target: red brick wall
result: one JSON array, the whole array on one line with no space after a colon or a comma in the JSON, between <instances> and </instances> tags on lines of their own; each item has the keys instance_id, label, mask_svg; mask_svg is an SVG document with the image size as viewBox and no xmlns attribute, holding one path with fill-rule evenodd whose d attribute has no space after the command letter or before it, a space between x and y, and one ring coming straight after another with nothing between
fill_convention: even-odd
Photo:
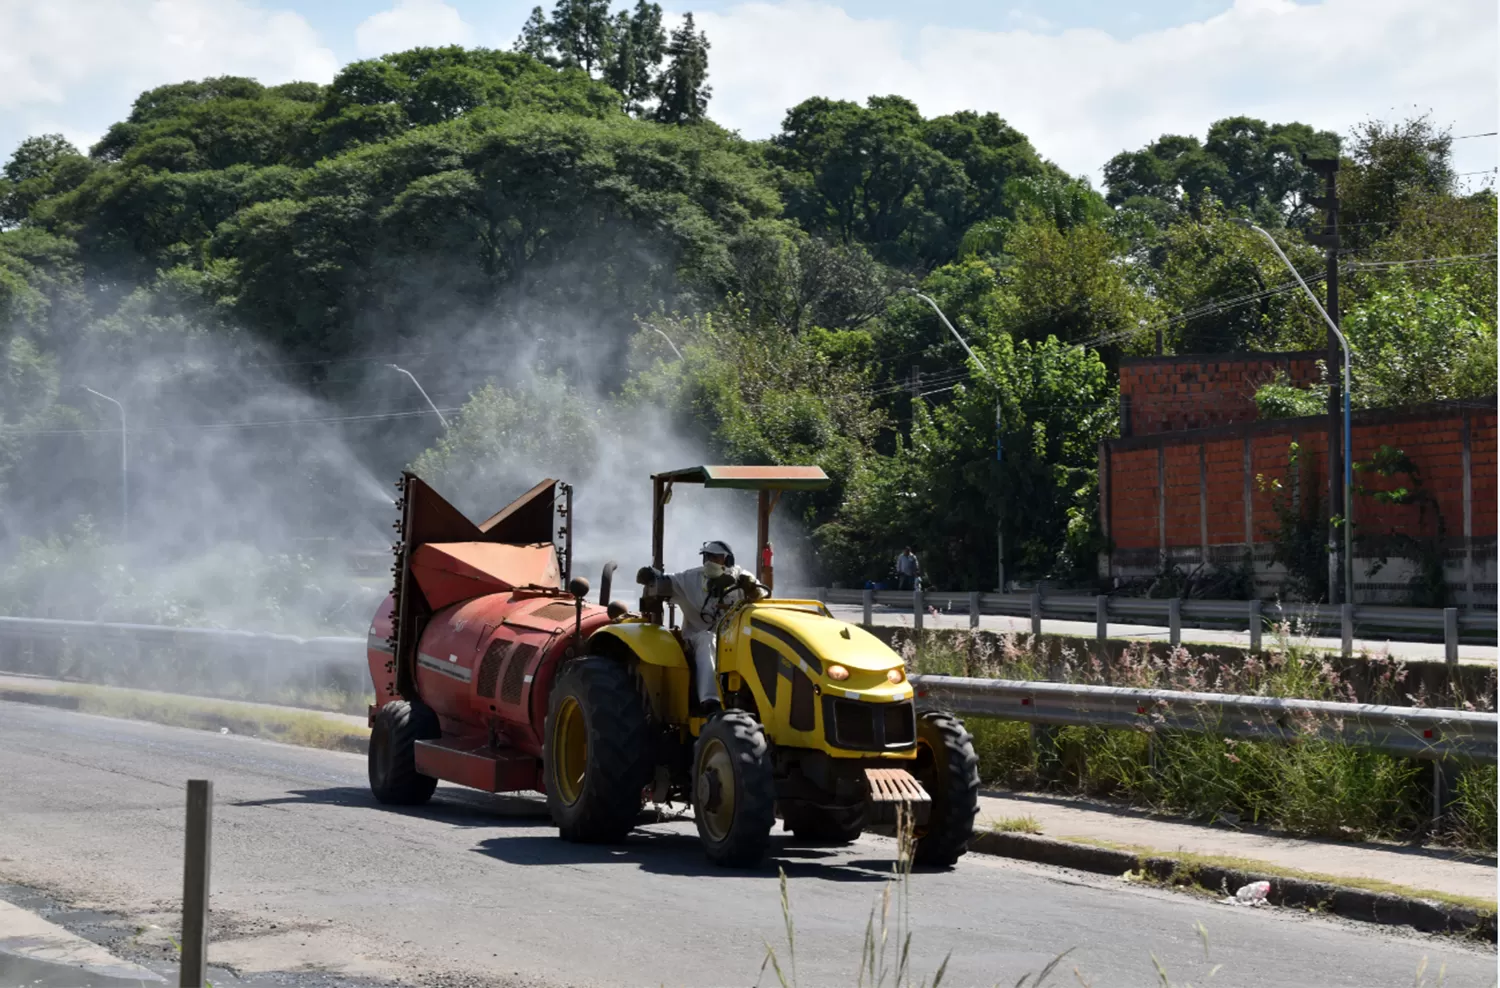
<instances>
[{"instance_id":1,"label":"red brick wall","mask_svg":"<svg viewBox=\"0 0 1500 988\"><path fill-rule=\"evenodd\" d=\"M1326 418L1321 416L1118 439L1106 444L1108 470L1106 522L1116 561L1135 571L1158 564L1162 542L1157 520L1165 514L1165 547L1170 557L1203 547L1203 527L1206 520L1208 547L1245 548L1246 443L1250 450L1249 472L1252 544L1268 546L1276 523L1271 492L1261 489L1264 481L1279 480L1289 496L1294 487L1304 511L1327 502ZM1446 536L1457 546L1464 534L1463 431L1468 418L1473 541L1493 545L1497 530L1497 417L1495 407L1445 405L1355 413L1352 448L1356 463L1369 463L1382 444L1404 451L1418 468L1422 488L1435 506L1381 504L1369 495L1354 495L1356 532L1369 536L1400 534L1424 537L1438 535L1437 518L1440 511ZM1413 489L1413 479L1403 474L1387 478L1369 471L1355 471L1355 484L1371 490ZM1287 463L1291 443L1299 445L1300 475L1293 479ZM1158 457L1164 465L1163 484L1158 482ZM1158 500L1159 492L1165 495L1164 513Z\"/></svg>"},{"instance_id":2,"label":"red brick wall","mask_svg":"<svg viewBox=\"0 0 1500 988\"><path fill-rule=\"evenodd\" d=\"M1252 421L1258 416L1253 397L1260 386L1272 380L1278 370L1286 372L1292 384L1304 387L1321 382L1319 361L1324 355L1319 351L1281 353L1254 353L1230 356L1180 356L1127 359L1120 367L1120 392L1129 413L1129 435L1144 435Z\"/></svg>"}]
</instances>

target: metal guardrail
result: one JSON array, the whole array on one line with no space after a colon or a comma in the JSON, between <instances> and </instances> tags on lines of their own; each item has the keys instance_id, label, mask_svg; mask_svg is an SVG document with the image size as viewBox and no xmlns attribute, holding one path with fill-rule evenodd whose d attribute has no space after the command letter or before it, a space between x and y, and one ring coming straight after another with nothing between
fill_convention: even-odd
<instances>
[{"instance_id":1,"label":"metal guardrail","mask_svg":"<svg viewBox=\"0 0 1500 988\"><path fill-rule=\"evenodd\" d=\"M981 614L1004 615L1031 618L1033 632L1040 634L1042 619L1095 623L1097 636L1106 638L1108 623L1135 624L1169 628L1171 643L1178 644L1181 627L1247 629L1252 649L1258 649L1265 627L1285 623L1301 628L1331 631L1342 636L1344 654L1350 654L1356 630L1379 631L1384 637L1400 639L1402 634L1418 634L1444 641L1449 662L1457 662L1459 638L1464 634L1493 641L1500 626L1496 613L1448 608L1424 608L1383 605L1326 605L1254 600L1246 601L1144 598L1075 594L958 593L931 591L875 591L855 589L810 589L795 592L831 604L864 607L866 625L871 623L874 606L911 611L916 629L921 629L923 610L933 606L970 615L970 627L976 627Z\"/></svg>"},{"instance_id":2,"label":"metal guardrail","mask_svg":"<svg viewBox=\"0 0 1500 988\"><path fill-rule=\"evenodd\" d=\"M1497 762L1497 714L1447 709L1399 707L1291 699L1053 683L932 676L912 676L920 703L958 713L1040 724L1209 734L1248 740L1291 742L1316 738L1362 748L1428 760L1457 758Z\"/></svg>"},{"instance_id":3,"label":"metal guardrail","mask_svg":"<svg viewBox=\"0 0 1500 988\"><path fill-rule=\"evenodd\" d=\"M364 665L365 638L334 636L306 638L282 634L233 630L0 616L0 638L34 639L67 638L87 641L128 643L141 645L198 646L221 648L255 648L298 652L300 657L335 661L346 660Z\"/></svg>"},{"instance_id":4,"label":"metal guardrail","mask_svg":"<svg viewBox=\"0 0 1500 988\"><path fill-rule=\"evenodd\" d=\"M959 713L1047 725L1204 733L1237 738L1288 742L1313 737L1395 754L1434 760L1454 757L1493 762L1497 761L1497 714L1435 708L1400 707L1249 696L1054 683L914 675L912 679L920 701ZM364 670L366 639L352 636L302 637L260 632L0 616L0 638L100 642L275 655L281 663L324 662Z\"/></svg>"}]
</instances>

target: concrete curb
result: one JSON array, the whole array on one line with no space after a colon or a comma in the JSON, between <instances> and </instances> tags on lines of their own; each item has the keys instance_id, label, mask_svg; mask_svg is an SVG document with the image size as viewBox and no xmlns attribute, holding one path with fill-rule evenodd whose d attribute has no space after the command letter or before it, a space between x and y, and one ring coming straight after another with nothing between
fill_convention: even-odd
<instances>
[{"instance_id":1,"label":"concrete curb","mask_svg":"<svg viewBox=\"0 0 1500 988\"><path fill-rule=\"evenodd\" d=\"M1143 856L1130 852L1020 833L976 831L969 845L969 851L1117 876L1136 871L1166 884L1196 886L1225 895L1244 885L1264 879L1271 884L1268 901L1275 905L1318 910L1361 921L1381 924L1410 926L1422 932L1467 934L1494 944L1497 939L1497 915L1460 906L1298 878L1261 874L1209 865L1195 865L1165 856Z\"/></svg>"}]
</instances>

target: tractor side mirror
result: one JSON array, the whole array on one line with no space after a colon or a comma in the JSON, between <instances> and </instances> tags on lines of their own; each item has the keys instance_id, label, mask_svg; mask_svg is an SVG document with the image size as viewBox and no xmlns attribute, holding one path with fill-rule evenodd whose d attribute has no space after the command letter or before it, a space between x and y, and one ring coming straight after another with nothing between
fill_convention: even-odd
<instances>
[{"instance_id":1,"label":"tractor side mirror","mask_svg":"<svg viewBox=\"0 0 1500 988\"><path fill-rule=\"evenodd\" d=\"M590 585L586 578L580 577L575 577L568 582L568 592L576 598L581 600L587 596L590 589Z\"/></svg>"}]
</instances>

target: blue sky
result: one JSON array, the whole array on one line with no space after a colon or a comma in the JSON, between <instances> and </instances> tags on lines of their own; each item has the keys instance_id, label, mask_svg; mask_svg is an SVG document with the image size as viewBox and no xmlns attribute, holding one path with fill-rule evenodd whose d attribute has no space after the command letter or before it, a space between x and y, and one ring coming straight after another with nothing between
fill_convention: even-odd
<instances>
[{"instance_id":1,"label":"blue sky","mask_svg":"<svg viewBox=\"0 0 1500 988\"><path fill-rule=\"evenodd\" d=\"M1497 130L1497 16L1495 0L1190 0L1110 3L1103 0L843 0L714 0L662 4L671 17L692 9L711 42L712 117L751 138L774 134L786 108L814 94L856 100L899 92L931 115L966 108L998 112L1030 136L1041 152L1072 172L1095 179L1108 157L1168 132L1202 134L1212 120L1243 113L1274 121L1299 120L1343 133L1364 118L1394 118L1425 111L1458 134ZM82 146L93 141L149 86L218 74L248 74L271 84L297 78L326 82L346 61L421 44L457 43L507 48L533 4L507 0L0 0L0 157L28 134L60 131ZM1495 138L1460 141L1455 147L1459 171L1494 168Z\"/></svg>"}]
</instances>

